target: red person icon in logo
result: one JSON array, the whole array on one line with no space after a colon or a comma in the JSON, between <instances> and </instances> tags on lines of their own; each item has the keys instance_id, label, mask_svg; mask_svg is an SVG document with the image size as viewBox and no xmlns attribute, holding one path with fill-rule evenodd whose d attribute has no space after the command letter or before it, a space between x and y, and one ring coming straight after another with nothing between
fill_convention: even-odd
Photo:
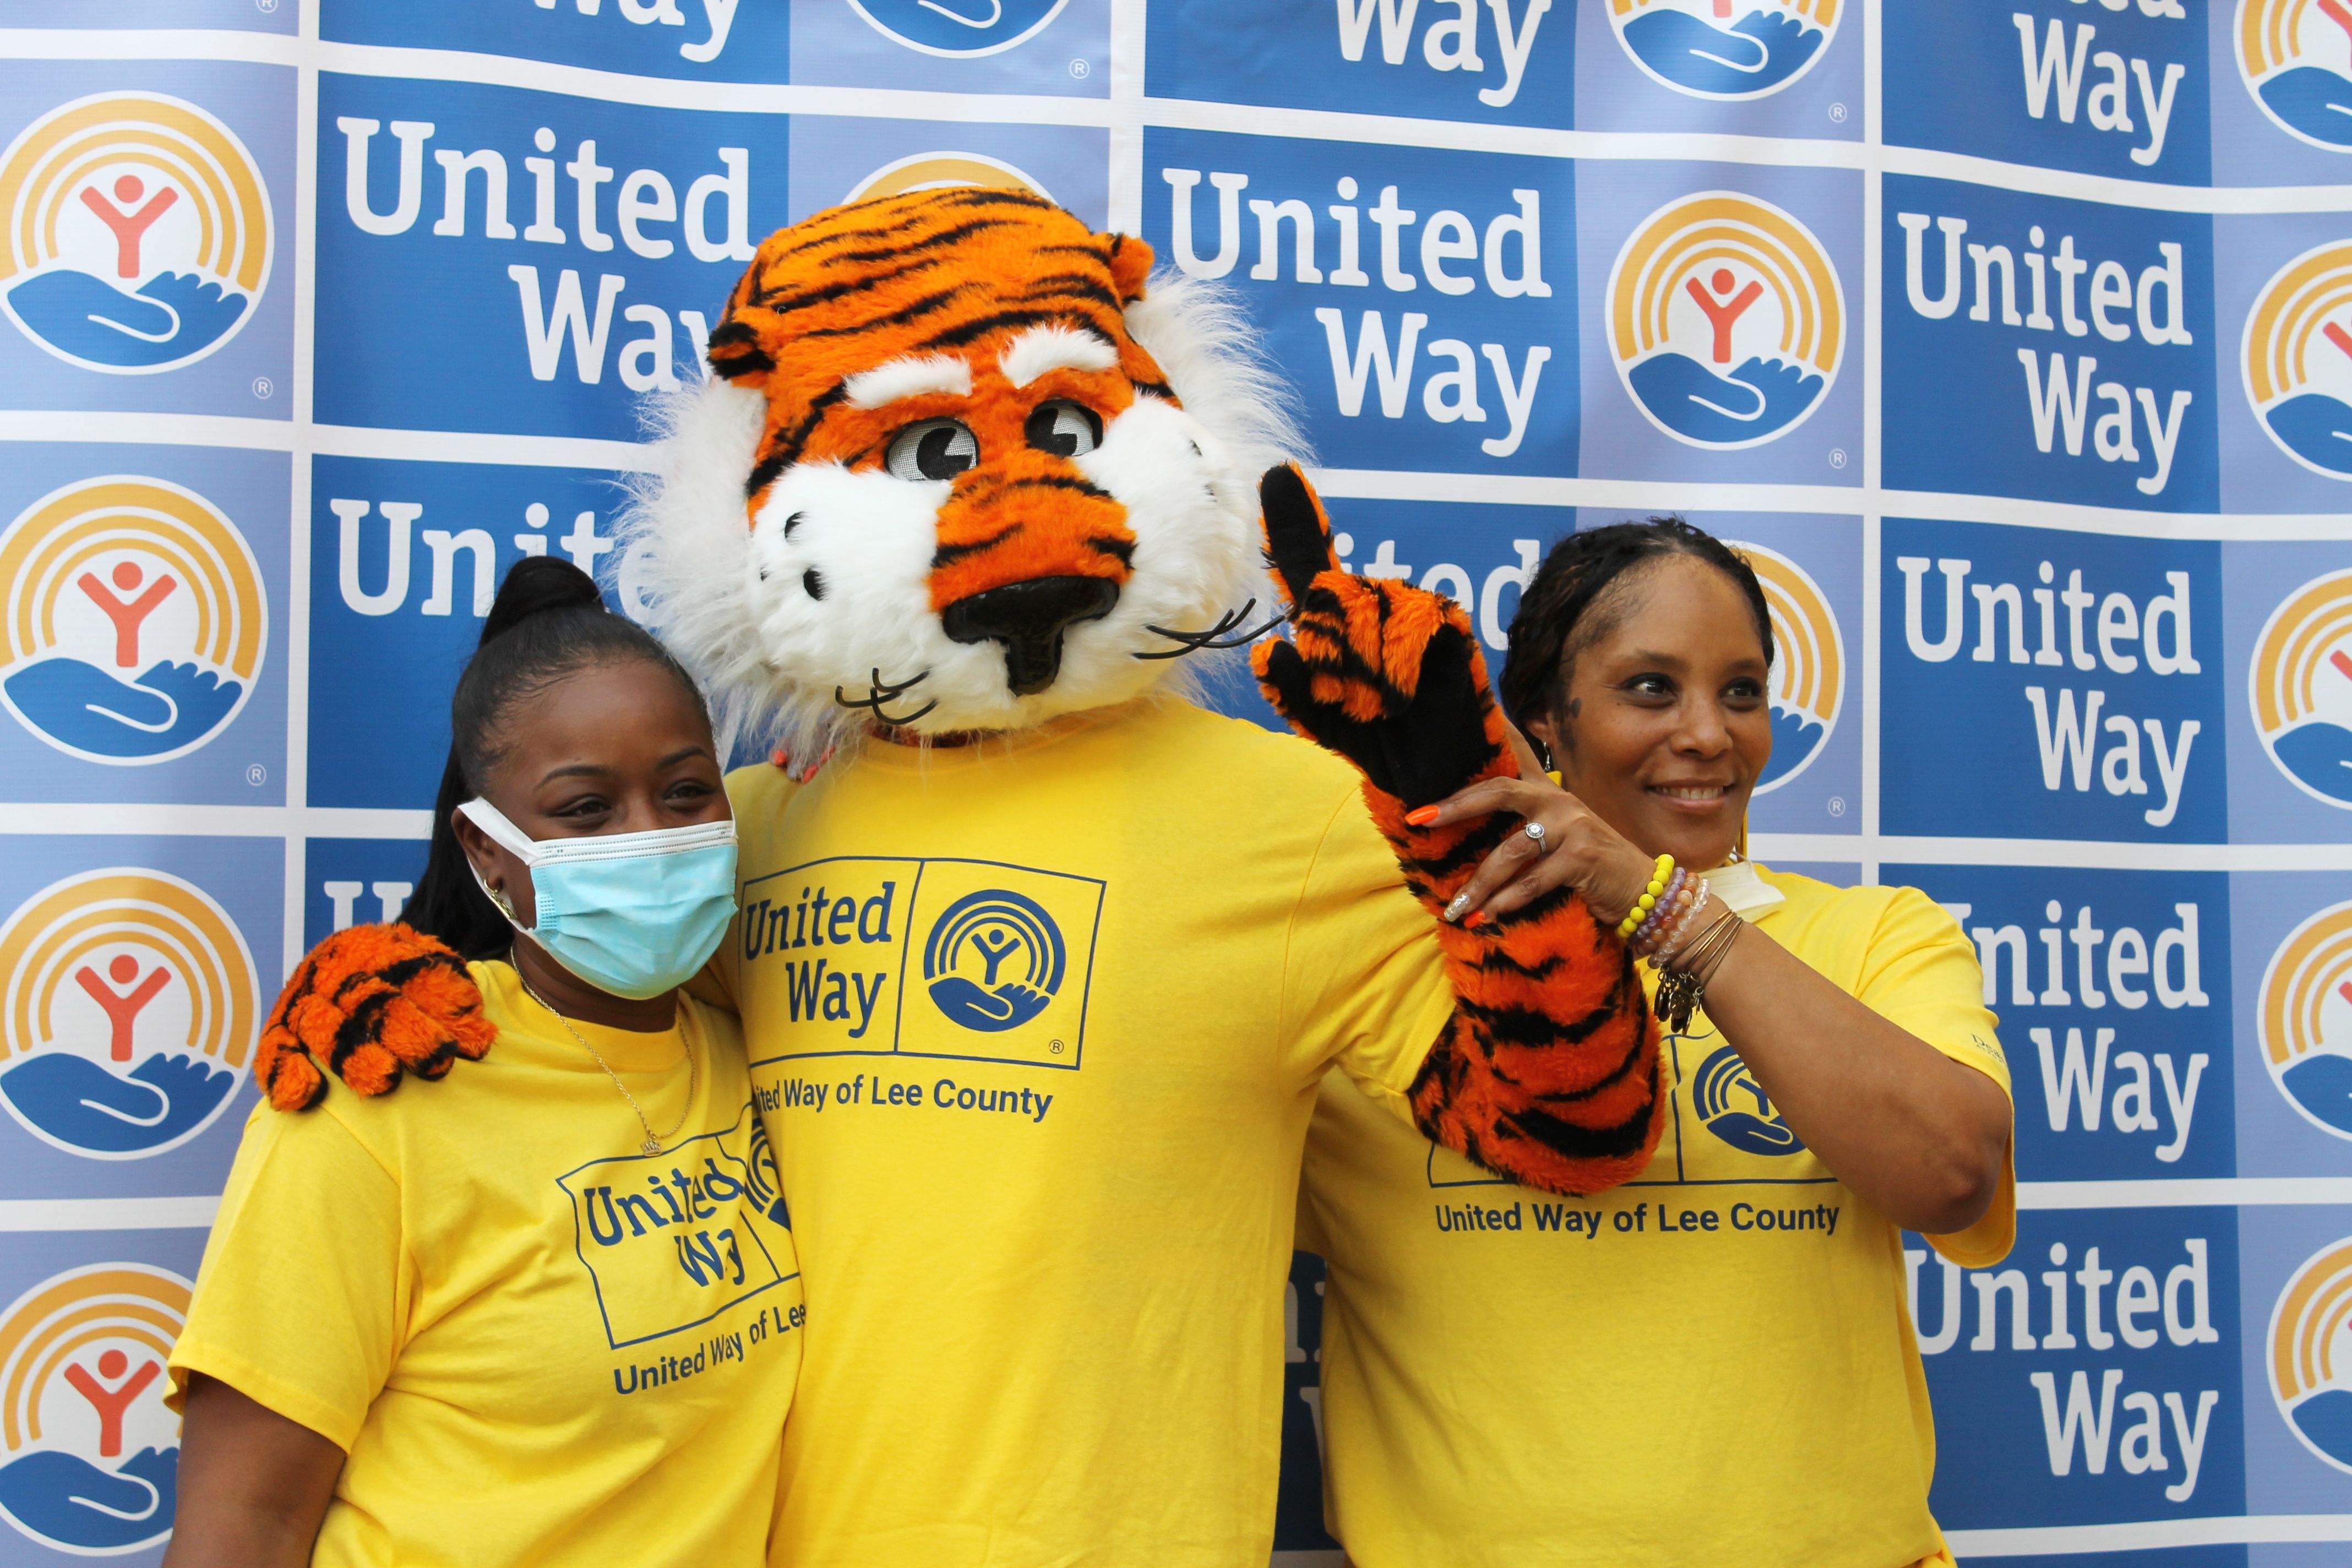
<instances>
[{"instance_id":1,"label":"red person icon in logo","mask_svg":"<svg viewBox=\"0 0 2352 1568\"><path fill-rule=\"evenodd\" d=\"M139 633L143 622L178 585L170 574L161 574L134 598L121 598L93 574L84 573L77 580L77 585L111 621L116 634L116 663L123 668L134 668L139 664ZM139 565L126 560L118 563L110 574L115 588L128 595L140 588L143 574Z\"/></svg>"},{"instance_id":2,"label":"red person icon in logo","mask_svg":"<svg viewBox=\"0 0 2352 1568\"><path fill-rule=\"evenodd\" d=\"M127 1063L132 1055L134 1020L171 980L171 970L160 964L141 980L139 961L127 952L116 956L107 967L112 986L87 963L74 971L73 978L106 1013L110 1023L110 1052L111 1060ZM125 992L116 992L114 985L131 987Z\"/></svg>"},{"instance_id":3,"label":"red person icon in logo","mask_svg":"<svg viewBox=\"0 0 2352 1568\"><path fill-rule=\"evenodd\" d=\"M63 1374L67 1382L94 1406L100 1423L100 1454L101 1458L119 1458L123 1448L123 1417L129 1407L163 1371L160 1362L146 1360L135 1372L130 1371L130 1359L121 1350L110 1348L101 1352L96 1361L96 1376L79 1364L68 1364Z\"/></svg>"},{"instance_id":4,"label":"red person icon in logo","mask_svg":"<svg viewBox=\"0 0 2352 1568\"><path fill-rule=\"evenodd\" d=\"M1696 277L1686 280L1686 289L1707 318L1713 330L1712 359L1718 364L1730 363L1732 355L1732 330L1738 318L1762 295L1762 286L1753 279L1735 293L1735 277L1728 268L1718 268L1704 286Z\"/></svg>"},{"instance_id":5,"label":"red person icon in logo","mask_svg":"<svg viewBox=\"0 0 2352 1568\"><path fill-rule=\"evenodd\" d=\"M79 199L114 234L118 254L118 275L124 279L135 279L141 274L141 247L145 231L178 201L178 192L166 184L142 205L137 205L146 188L137 174L124 174L114 182L112 201L93 186L81 189Z\"/></svg>"}]
</instances>

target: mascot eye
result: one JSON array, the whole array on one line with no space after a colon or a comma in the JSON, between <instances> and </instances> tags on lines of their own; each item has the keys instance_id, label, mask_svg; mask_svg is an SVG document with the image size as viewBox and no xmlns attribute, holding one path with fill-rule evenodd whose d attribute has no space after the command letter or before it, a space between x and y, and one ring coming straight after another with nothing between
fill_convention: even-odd
<instances>
[{"instance_id":1,"label":"mascot eye","mask_svg":"<svg viewBox=\"0 0 2352 1568\"><path fill-rule=\"evenodd\" d=\"M1066 458L1086 455L1099 447L1102 432L1100 421L1092 411L1070 400L1057 399L1043 403L1027 416L1024 433L1030 447Z\"/></svg>"},{"instance_id":2,"label":"mascot eye","mask_svg":"<svg viewBox=\"0 0 2352 1568\"><path fill-rule=\"evenodd\" d=\"M970 428L957 420L939 418L920 421L902 430L891 439L885 457L885 468L892 476L909 480L950 480L973 466L980 458L977 438Z\"/></svg>"}]
</instances>

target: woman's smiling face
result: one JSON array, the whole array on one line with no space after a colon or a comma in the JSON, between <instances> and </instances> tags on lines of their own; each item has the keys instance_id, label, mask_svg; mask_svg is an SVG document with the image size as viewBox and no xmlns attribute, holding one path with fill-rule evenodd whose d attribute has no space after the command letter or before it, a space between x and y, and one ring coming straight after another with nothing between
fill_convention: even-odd
<instances>
[{"instance_id":1,"label":"woman's smiling face","mask_svg":"<svg viewBox=\"0 0 2352 1568\"><path fill-rule=\"evenodd\" d=\"M1565 785L1612 827L1649 854L1668 853L1694 869L1720 866L1738 842L1753 785L1769 760L1772 742L1767 659L1748 599L1726 573L1693 556L1670 552L1630 568L1584 613L1588 623L1570 638L1563 687L1557 687L1549 713L1532 719L1528 728L1549 746Z\"/></svg>"}]
</instances>

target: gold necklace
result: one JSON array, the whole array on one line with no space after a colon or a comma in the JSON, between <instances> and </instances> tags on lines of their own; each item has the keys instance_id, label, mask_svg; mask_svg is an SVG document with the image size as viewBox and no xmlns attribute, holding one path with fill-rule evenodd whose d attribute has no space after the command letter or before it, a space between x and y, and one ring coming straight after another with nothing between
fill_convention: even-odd
<instances>
[{"instance_id":1,"label":"gold necklace","mask_svg":"<svg viewBox=\"0 0 2352 1568\"><path fill-rule=\"evenodd\" d=\"M572 1026L569 1020L536 993L517 965L518 981L527 995L553 1016L559 1024L603 1069L635 1113L646 1135L640 1146L642 1153L650 1156L662 1154L666 1141L681 1131L691 1110L698 1083L698 1064L682 1026L679 1034L690 1072L687 1102L677 1122L667 1131L656 1133L638 1101L610 1065Z\"/></svg>"}]
</instances>

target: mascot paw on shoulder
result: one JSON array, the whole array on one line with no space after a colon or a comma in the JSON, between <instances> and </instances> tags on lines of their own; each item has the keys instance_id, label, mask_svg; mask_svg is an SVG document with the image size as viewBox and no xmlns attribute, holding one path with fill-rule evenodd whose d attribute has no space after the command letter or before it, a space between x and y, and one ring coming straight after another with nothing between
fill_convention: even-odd
<instances>
[{"instance_id":1,"label":"mascot paw on shoulder","mask_svg":"<svg viewBox=\"0 0 2352 1568\"><path fill-rule=\"evenodd\" d=\"M635 509L664 638L709 689L722 738L759 733L784 759L825 757L884 740L925 744L1019 731L1132 700L1289 619L1294 638L1260 644L1254 660L1264 690L1297 731L1356 764L1371 814L1435 927L1457 1002L1410 1096L1422 1130L1501 1173L1551 1191L1593 1192L1638 1173L1663 1127L1655 1040L1626 948L1572 896L1561 892L1471 932L1435 915L1514 822L1416 830L1405 812L1516 765L1469 622L1442 595L1339 571L1320 503L1292 459L1302 447L1245 310L1216 287L1152 268L1148 245L1098 232L1026 191L969 187L889 195L817 214L763 243L709 339L710 378L666 405L666 468Z\"/></svg>"}]
</instances>

